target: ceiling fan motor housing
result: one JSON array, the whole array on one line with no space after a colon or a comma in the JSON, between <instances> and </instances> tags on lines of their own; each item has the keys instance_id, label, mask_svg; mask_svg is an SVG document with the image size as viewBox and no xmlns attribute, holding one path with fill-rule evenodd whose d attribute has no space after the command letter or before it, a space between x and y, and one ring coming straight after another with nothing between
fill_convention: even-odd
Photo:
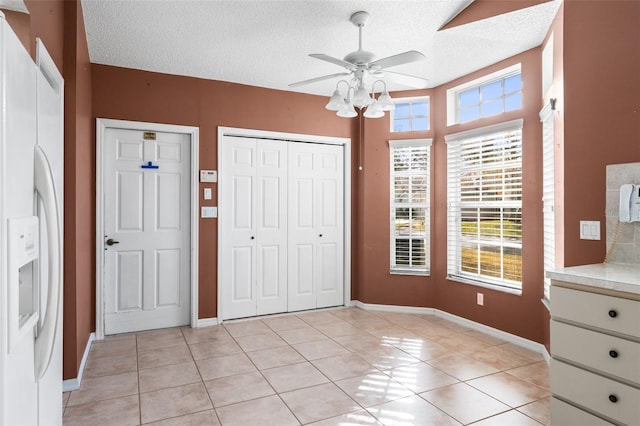
<instances>
[{"instance_id":1,"label":"ceiling fan motor housing","mask_svg":"<svg viewBox=\"0 0 640 426\"><path fill-rule=\"evenodd\" d=\"M348 54L344 57L344 61L357 65L365 65L371 62L375 59L375 55L371 52L362 50L358 50Z\"/></svg>"}]
</instances>

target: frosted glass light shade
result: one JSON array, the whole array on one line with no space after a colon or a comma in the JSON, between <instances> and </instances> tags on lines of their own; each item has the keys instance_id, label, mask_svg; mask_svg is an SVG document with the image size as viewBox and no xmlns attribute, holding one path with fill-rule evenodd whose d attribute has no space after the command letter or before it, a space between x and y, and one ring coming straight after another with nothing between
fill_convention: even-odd
<instances>
[{"instance_id":1,"label":"frosted glass light shade","mask_svg":"<svg viewBox=\"0 0 640 426\"><path fill-rule=\"evenodd\" d=\"M342 107L339 111L338 109L337 115L340 117L349 118L356 117L357 113L354 108L353 104L349 103L345 103L343 109Z\"/></svg>"},{"instance_id":2,"label":"frosted glass light shade","mask_svg":"<svg viewBox=\"0 0 640 426\"><path fill-rule=\"evenodd\" d=\"M363 115L367 118L379 118L384 116L384 112L381 108L379 104L379 102L374 102L374 103L368 106L367 109Z\"/></svg>"},{"instance_id":3,"label":"frosted glass light shade","mask_svg":"<svg viewBox=\"0 0 640 426\"><path fill-rule=\"evenodd\" d=\"M345 106L345 102L342 96L338 90L336 89L325 107L327 110L338 111Z\"/></svg>"},{"instance_id":4,"label":"frosted glass light shade","mask_svg":"<svg viewBox=\"0 0 640 426\"><path fill-rule=\"evenodd\" d=\"M374 101L370 96L366 89L361 86L355 91L353 98L353 105L356 107L361 108L369 105L373 103Z\"/></svg>"},{"instance_id":5,"label":"frosted glass light shade","mask_svg":"<svg viewBox=\"0 0 640 426\"><path fill-rule=\"evenodd\" d=\"M395 109L395 105L392 99L389 94L385 90L379 97L377 101L377 103L382 111L391 111Z\"/></svg>"}]
</instances>

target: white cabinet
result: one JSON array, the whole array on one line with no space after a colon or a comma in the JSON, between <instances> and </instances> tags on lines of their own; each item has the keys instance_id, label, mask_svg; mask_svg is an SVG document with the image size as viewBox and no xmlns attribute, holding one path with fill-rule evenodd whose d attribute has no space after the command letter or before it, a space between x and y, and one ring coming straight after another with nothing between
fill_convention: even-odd
<instances>
[{"instance_id":1,"label":"white cabinet","mask_svg":"<svg viewBox=\"0 0 640 426\"><path fill-rule=\"evenodd\" d=\"M640 425L640 295L633 293L608 290L605 282L600 286L581 285L564 281L552 280L551 295L551 389L553 394L552 405L552 425L582 425L593 424Z\"/></svg>"},{"instance_id":2,"label":"white cabinet","mask_svg":"<svg viewBox=\"0 0 640 426\"><path fill-rule=\"evenodd\" d=\"M222 320L340 305L344 303L344 176L343 146L229 136L224 136L220 142L219 174L219 279L220 309L219 316Z\"/></svg>"}]
</instances>

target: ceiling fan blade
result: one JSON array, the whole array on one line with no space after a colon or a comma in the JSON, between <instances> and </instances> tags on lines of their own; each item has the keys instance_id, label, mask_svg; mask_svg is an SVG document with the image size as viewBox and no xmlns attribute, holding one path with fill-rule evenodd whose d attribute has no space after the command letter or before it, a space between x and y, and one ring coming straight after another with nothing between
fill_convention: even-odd
<instances>
[{"instance_id":1,"label":"ceiling fan blade","mask_svg":"<svg viewBox=\"0 0 640 426\"><path fill-rule=\"evenodd\" d=\"M374 61L369 64L369 68L378 69L382 69L395 66L413 62L420 61L427 58L421 53L417 51L413 50L405 52Z\"/></svg>"},{"instance_id":2,"label":"ceiling fan blade","mask_svg":"<svg viewBox=\"0 0 640 426\"><path fill-rule=\"evenodd\" d=\"M346 68L353 71L353 70L357 68L356 65L346 61L324 54L309 54L309 56L318 59L332 63Z\"/></svg>"},{"instance_id":3,"label":"ceiling fan blade","mask_svg":"<svg viewBox=\"0 0 640 426\"><path fill-rule=\"evenodd\" d=\"M422 89L428 87L429 80L419 77L398 73L385 70L382 73L383 76L389 80L403 85Z\"/></svg>"},{"instance_id":4,"label":"ceiling fan blade","mask_svg":"<svg viewBox=\"0 0 640 426\"><path fill-rule=\"evenodd\" d=\"M334 78L343 76L347 76L351 74L352 73L342 72L344 73L339 73L328 75L323 76L310 79L293 83L288 85L288 86L293 88L317 82Z\"/></svg>"}]
</instances>

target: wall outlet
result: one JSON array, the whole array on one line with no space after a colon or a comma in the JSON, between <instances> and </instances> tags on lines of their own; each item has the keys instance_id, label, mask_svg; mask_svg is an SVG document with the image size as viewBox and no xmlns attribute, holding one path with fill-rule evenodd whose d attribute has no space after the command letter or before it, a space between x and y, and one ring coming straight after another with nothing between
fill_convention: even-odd
<instances>
[{"instance_id":1,"label":"wall outlet","mask_svg":"<svg viewBox=\"0 0 640 426\"><path fill-rule=\"evenodd\" d=\"M483 293L477 293L477 303L478 305L483 306L484 304L484 297Z\"/></svg>"},{"instance_id":2,"label":"wall outlet","mask_svg":"<svg viewBox=\"0 0 640 426\"><path fill-rule=\"evenodd\" d=\"M600 227L600 221L580 221L580 239L589 240L601 240Z\"/></svg>"}]
</instances>

